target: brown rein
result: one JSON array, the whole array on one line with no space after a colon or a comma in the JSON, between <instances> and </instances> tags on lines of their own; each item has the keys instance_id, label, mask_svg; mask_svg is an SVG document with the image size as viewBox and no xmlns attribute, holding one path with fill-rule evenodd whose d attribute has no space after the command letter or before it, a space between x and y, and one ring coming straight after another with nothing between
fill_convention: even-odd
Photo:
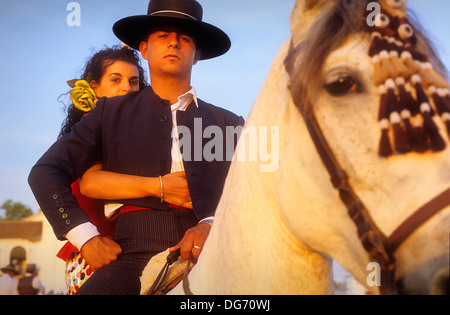
<instances>
[{"instance_id":1,"label":"brown rein","mask_svg":"<svg viewBox=\"0 0 450 315\"><path fill-rule=\"evenodd\" d=\"M390 237L385 241L385 246L388 252L395 252L402 243L416 230L422 225L443 209L450 204L450 188L449 188L419 209L394 231Z\"/></svg>"},{"instance_id":2,"label":"brown rein","mask_svg":"<svg viewBox=\"0 0 450 315\"><path fill-rule=\"evenodd\" d=\"M394 253L404 241L422 225L447 206L450 205L450 188L445 191L416 211L404 222L398 227L390 237L386 237L374 222L365 206L353 189L349 181L348 175L338 162L324 136L322 131L312 110L305 114L299 106L299 109L302 113L309 132L322 161L331 177L331 181L333 185L339 192L340 197L342 201L347 207L349 215L357 227L359 237L372 262L378 262L381 267L381 281L380 294L397 294L398 292L395 280L395 260Z\"/></svg>"},{"instance_id":3,"label":"brown rein","mask_svg":"<svg viewBox=\"0 0 450 315\"><path fill-rule=\"evenodd\" d=\"M321 158L329 173L334 187L339 191L340 197L343 202L347 207L349 215L357 227L359 237L363 246L368 253L371 261L379 263L381 268L381 282L380 293L385 295L390 294L398 294L397 287L395 281L395 260L394 253L403 242L422 225L447 206L450 205L450 188L445 191L416 211L396 229L390 237L386 237L377 226L371 217L368 211L351 186L347 175L336 159L318 124L314 115L310 114L305 119L307 126ZM190 289L188 276L192 259L192 253L191 255L184 275L183 284L183 288L186 295L194 295Z\"/></svg>"}]
</instances>

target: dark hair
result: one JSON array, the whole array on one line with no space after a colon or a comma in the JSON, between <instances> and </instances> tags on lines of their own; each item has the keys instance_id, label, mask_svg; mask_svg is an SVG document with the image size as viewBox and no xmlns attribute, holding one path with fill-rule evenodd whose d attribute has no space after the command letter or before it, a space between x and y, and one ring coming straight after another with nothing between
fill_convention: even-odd
<instances>
[{"instance_id":1,"label":"dark hair","mask_svg":"<svg viewBox=\"0 0 450 315\"><path fill-rule=\"evenodd\" d=\"M136 66L139 73L139 90L143 89L148 85L145 79L144 71L140 64L140 60L137 51L131 49L126 47L113 46L115 47L104 49L94 54L86 63L84 72L80 79L88 81L89 83L93 80L99 83L105 73L107 68L117 61L122 61L127 62ZM71 103L67 108L67 115L62 124L61 130L58 139L71 132L72 127L78 122L79 122L85 113L78 109Z\"/></svg>"}]
</instances>

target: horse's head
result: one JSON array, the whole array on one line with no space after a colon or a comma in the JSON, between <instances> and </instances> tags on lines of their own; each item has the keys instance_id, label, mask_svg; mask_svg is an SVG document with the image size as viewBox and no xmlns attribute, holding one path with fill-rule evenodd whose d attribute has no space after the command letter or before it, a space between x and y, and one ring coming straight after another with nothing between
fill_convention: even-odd
<instances>
[{"instance_id":1,"label":"horse's head","mask_svg":"<svg viewBox=\"0 0 450 315\"><path fill-rule=\"evenodd\" d=\"M429 293L437 282L437 275L445 268L448 286L448 259L449 196L444 194L440 201L443 205L415 226L390 253L385 238L389 236L419 209L450 188L450 152L449 148L450 116L450 100L445 69L417 25L410 24L403 0L362 1L358 0L298 0L291 18L292 38L290 51L286 60L286 68L290 78L290 91L296 107L303 116L316 149L307 146L286 146L286 156L297 157L299 174L290 169L284 173L286 177L295 174L303 179L323 183L323 175L331 175L332 184L318 185L314 193L314 184L309 185L301 196L307 205L314 204L309 210L315 219L314 223L301 223L302 227L291 228L308 245L335 258L365 284L366 267L377 255L386 254L388 263L381 268L395 264L395 280L403 293ZM302 222L304 214L282 211L287 222ZM289 189L279 198L288 204L300 195ZM311 168L319 155L328 172ZM328 229L334 230L335 239L330 239L328 243L321 237ZM373 255L366 254L379 244L382 250ZM370 245L360 243L354 235L358 235L365 243L368 237ZM347 211L353 215L352 221Z\"/></svg>"}]
</instances>

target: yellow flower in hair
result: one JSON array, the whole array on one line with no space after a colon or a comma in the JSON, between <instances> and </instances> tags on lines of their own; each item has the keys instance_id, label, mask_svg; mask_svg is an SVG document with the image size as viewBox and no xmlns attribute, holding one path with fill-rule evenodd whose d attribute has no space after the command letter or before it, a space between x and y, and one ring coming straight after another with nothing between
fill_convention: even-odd
<instances>
[{"instance_id":1,"label":"yellow flower in hair","mask_svg":"<svg viewBox=\"0 0 450 315\"><path fill-rule=\"evenodd\" d=\"M94 91L88 82L84 80L79 80L74 83L73 89L70 92L70 97L75 107L80 110L84 112L89 112L96 107L96 104L98 100L96 96Z\"/></svg>"}]
</instances>

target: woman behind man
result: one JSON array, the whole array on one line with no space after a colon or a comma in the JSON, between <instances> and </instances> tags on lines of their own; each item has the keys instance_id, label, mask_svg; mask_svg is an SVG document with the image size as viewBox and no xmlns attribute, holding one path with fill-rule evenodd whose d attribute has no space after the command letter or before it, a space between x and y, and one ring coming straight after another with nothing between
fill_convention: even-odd
<instances>
[{"instance_id":1,"label":"woman behind man","mask_svg":"<svg viewBox=\"0 0 450 315\"><path fill-rule=\"evenodd\" d=\"M87 62L81 80L75 80L68 82L73 88L70 94L72 102L67 109L67 116L63 123L59 136L61 138L71 132L72 127L94 108L97 100L103 97L113 97L123 95L143 89L146 85L143 68L141 67L138 55L132 50L126 47L120 48L114 47L105 49L97 53ZM65 276L69 294L73 295L90 277L94 271L87 263L79 249L68 241L57 255L66 262ZM103 236L113 238L115 224L106 218L103 211L103 203L99 200L92 199L81 194L79 180L72 184L72 190L78 201L89 216L92 222Z\"/></svg>"},{"instance_id":2,"label":"woman behind man","mask_svg":"<svg viewBox=\"0 0 450 315\"><path fill-rule=\"evenodd\" d=\"M137 52L126 47L120 48L114 47L105 49L95 54L87 63L81 80L73 80L68 83L74 88L70 93L72 102L67 109L67 116L63 123L59 137L63 137L71 132L71 128L94 108L98 99L105 97L115 97L141 90L147 85ZM101 235L112 239L114 235L115 223L110 216L106 217L103 204L99 199L107 199L111 200L127 198L142 198L160 194L160 185L159 178L148 178L105 172L102 165L96 161L92 161L92 166L84 175L82 179L73 183L72 190L80 205L87 213ZM81 253L81 249L68 242L57 255L66 262L65 276L69 294L73 295L91 277L95 270L103 265L90 264L85 260L92 261L92 257L87 258ZM175 205L186 208L192 208L186 179L183 173L169 174L165 179L167 183L167 198ZM112 246L112 250L119 254L122 249ZM60 212L64 217L64 208Z\"/></svg>"},{"instance_id":3,"label":"woman behind man","mask_svg":"<svg viewBox=\"0 0 450 315\"><path fill-rule=\"evenodd\" d=\"M68 114L62 126L59 138L63 137L71 132L71 128L94 108L97 100L103 97L115 97L141 90L147 85L137 52L126 47L121 48L108 48L97 53L87 63L81 80L73 80L68 83L74 87L70 93L72 102L67 109ZM115 228L114 214L111 210L105 211L103 203L100 199L117 200L124 199L135 199L149 197L158 197L160 193L160 178L141 177L114 173L105 171L100 161L92 161L92 167L83 175L82 179L72 184L72 190L80 205L86 212L101 236L113 239ZM95 270L113 261L114 258L97 257L95 253L82 253L82 248L68 242L56 256L66 261L66 282L69 294L74 295L83 284L91 277ZM164 176L165 196L167 202L181 209L192 209L191 199L185 173L178 172ZM117 244L112 242L111 251L116 258L121 252L121 248ZM62 207L60 212L64 217L64 211Z\"/></svg>"},{"instance_id":4,"label":"woman behind man","mask_svg":"<svg viewBox=\"0 0 450 315\"><path fill-rule=\"evenodd\" d=\"M81 79L88 82L95 93L95 97L99 99L102 97L111 97L123 95L136 91L141 90L147 85L143 68L141 67L139 58L137 53L127 47L118 48L118 47L103 49L97 53L91 58L88 61ZM71 128L85 115L93 108L89 108L73 104L79 102L72 100L72 104L70 104L67 110L67 116L63 123L59 137L60 138L71 132Z\"/></svg>"}]
</instances>

